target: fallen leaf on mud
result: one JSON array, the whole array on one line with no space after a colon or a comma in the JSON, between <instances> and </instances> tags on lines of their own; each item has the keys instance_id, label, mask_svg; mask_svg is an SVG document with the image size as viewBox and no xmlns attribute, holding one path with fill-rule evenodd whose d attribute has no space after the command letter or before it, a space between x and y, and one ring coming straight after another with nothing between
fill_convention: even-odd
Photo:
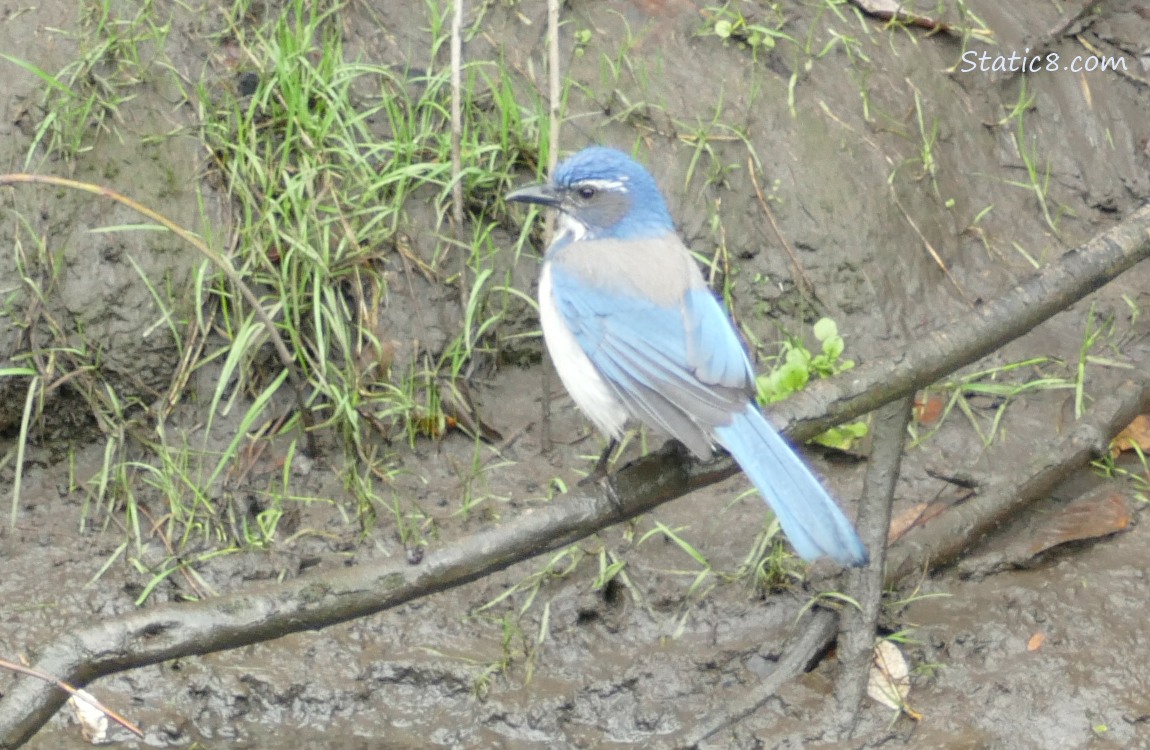
<instances>
[{"instance_id":1,"label":"fallen leaf on mud","mask_svg":"<svg viewBox=\"0 0 1150 750\"><path fill-rule=\"evenodd\" d=\"M946 401L941 394L928 391L921 391L915 396L913 410L915 421L925 426L932 426L938 422L945 408Z\"/></svg>"},{"instance_id":2,"label":"fallen leaf on mud","mask_svg":"<svg viewBox=\"0 0 1150 750\"><path fill-rule=\"evenodd\" d=\"M897 711L905 712L910 718L917 720L921 719L921 715L909 708L906 702L910 686L908 664L896 645L888 640L878 640L875 647L867 687L867 694L874 700Z\"/></svg>"},{"instance_id":3,"label":"fallen leaf on mud","mask_svg":"<svg viewBox=\"0 0 1150 750\"><path fill-rule=\"evenodd\" d=\"M1132 450L1136 447L1144 454L1150 453L1150 415L1144 414L1138 416L1111 441L1111 456L1116 457L1122 452Z\"/></svg>"},{"instance_id":4,"label":"fallen leaf on mud","mask_svg":"<svg viewBox=\"0 0 1150 750\"><path fill-rule=\"evenodd\" d=\"M84 690L78 690L68 701L68 705L80 726L81 732L84 740L92 744L101 744L107 742L108 720L107 716L95 705L96 699Z\"/></svg>"},{"instance_id":5,"label":"fallen leaf on mud","mask_svg":"<svg viewBox=\"0 0 1150 750\"><path fill-rule=\"evenodd\" d=\"M460 429L471 435L477 435L491 443L497 443L503 440L501 433L480 418L479 411L465 382L461 380L450 383L445 381L440 383L439 392L441 407L449 429Z\"/></svg>"},{"instance_id":6,"label":"fallen leaf on mud","mask_svg":"<svg viewBox=\"0 0 1150 750\"><path fill-rule=\"evenodd\" d=\"M1107 486L1103 486L1076 499L1050 518L1032 533L1026 554L1033 556L1064 543L1101 537L1127 529L1132 519L1123 495Z\"/></svg>"},{"instance_id":7,"label":"fallen leaf on mud","mask_svg":"<svg viewBox=\"0 0 1150 750\"><path fill-rule=\"evenodd\" d=\"M927 508L929 504L922 502L918 502L901 512L896 516L892 517L888 533L888 543L892 543L900 538L919 522L924 512Z\"/></svg>"},{"instance_id":8,"label":"fallen leaf on mud","mask_svg":"<svg viewBox=\"0 0 1150 750\"><path fill-rule=\"evenodd\" d=\"M953 504L946 502L934 502L930 503L920 502L907 508L896 516L892 517L888 531L888 544L898 540L916 526L921 526L939 515Z\"/></svg>"},{"instance_id":9,"label":"fallen leaf on mud","mask_svg":"<svg viewBox=\"0 0 1150 750\"><path fill-rule=\"evenodd\" d=\"M1027 651L1032 652L1038 650L1043 644L1046 637L1044 633L1040 631L1033 634L1029 639L1027 645Z\"/></svg>"}]
</instances>

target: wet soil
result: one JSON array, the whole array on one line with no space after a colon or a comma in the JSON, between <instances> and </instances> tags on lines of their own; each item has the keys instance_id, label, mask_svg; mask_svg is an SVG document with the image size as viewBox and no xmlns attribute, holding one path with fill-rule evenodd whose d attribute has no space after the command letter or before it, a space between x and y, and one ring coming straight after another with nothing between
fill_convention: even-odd
<instances>
[{"instance_id":1,"label":"wet soil","mask_svg":"<svg viewBox=\"0 0 1150 750\"><path fill-rule=\"evenodd\" d=\"M718 206L733 270L735 314L755 337L769 343L813 315L743 164L752 150L774 183L760 187L817 296L848 339L848 355L863 362L897 355L901 343L1007 289L1034 267L1104 230L1150 196L1150 86L1142 56L1150 25L1143 3L1107 2L1062 35L1046 37L1077 5L965 3L993 31L997 46L867 20L849 6L819 3L780 6L785 32L808 43L753 51L706 32L709 11L684 0L574 3L566 9L565 64L577 83L562 136L568 150L592 141L639 149L664 187L683 236L706 257L716 252L711 213ZM105 678L93 689L146 730L145 743L113 731L124 747L644 747L668 740L717 712L770 671L788 632L768 626L773 599L712 576L703 591L690 589L698 566L665 536L636 542L658 522L681 530L719 572L737 570L763 524L762 505L738 478L662 507L654 516L584 541L577 566L545 579L531 603L522 595L481 608L546 564L536 559L465 587L349 624ZM884 619L890 629L911 628L912 705L923 717L917 722L872 703L865 708L858 741L834 742L827 730L837 663L831 657L708 747L1150 748L1150 629L1146 628L1150 530L1138 523L1124 534L1055 551L1021 569L925 577ZM98 470L104 447L77 402L62 394L48 405L58 412L30 449L15 529L0 530L0 656L15 660L95 620L129 610L150 576L120 558L92 582L125 537L115 518L80 529L84 501L67 487ZM130 213L63 192L10 191L2 196L4 236L27 217L62 259L49 307L107 350L107 376L122 388L161 388L176 363L140 277L186 280L196 263L177 242L129 234L89 234L88 228L133 222ZM501 454L483 452L482 504L460 514L460 497L472 491L473 441L461 436L397 447L397 479L380 490L382 506L401 496L435 520L437 546L549 500L553 477L573 484L601 445L565 397L553 399L555 450L541 454L541 366L503 366L476 387L495 428L520 436ZM159 195L169 216L189 227L228 226L229 203L205 183L206 214L186 186L203 176L193 111L161 85L143 85L122 108L122 127L68 169L131 195ZM990 450L958 414L907 454L896 509L952 490L926 473L1001 475L1026 464L1035 441L1063 425L1068 391L1029 394L1013 403ZM1103 394L1147 353L1149 272L1139 267L973 369L1044 355L1075 366L1089 319L1113 321L1086 380L1087 394ZM338 502L305 504L297 527L320 531L262 551L221 556L197 568L204 584L218 592L408 553L386 516L363 538ZM423 5L369 9L353 3L339 12L349 56L419 68L428 62L428 20ZM0 50L49 70L61 68L77 50L57 29L76 29L75 4L46 0L35 7L0 0ZM465 53L472 59L502 59L528 79L544 68L543 4L492 3ZM1124 59L1127 73L1050 71L1025 76L952 70L966 49L1006 55L1032 47L1059 53L1063 62L1098 51ZM234 74L213 55L212 6L173 16L171 55L188 78L224 81ZM7 68L8 114L0 124L0 163L18 170L36 127L38 79ZM337 450L290 478L299 496L342 498ZM809 454L812 464L848 509L859 493L864 466ZM62 713L29 744L37 748L80 747L77 729ZM601 549L626 560L627 584L595 592ZM0 258L0 281L16 310L33 303L20 295L15 253ZM0 327L0 357L24 351L30 342L9 313ZM1030 184L1027 161L1038 160L1053 231ZM1008 117L1024 88L1033 96L1022 134ZM189 585L173 576L151 601L177 600ZM20 414L22 386L3 390L3 415ZM699 149L734 167L721 173L696 167ZM1023 519L980 552L988 554L1035 521ZM777 19L767 4L741 3L748 18ZM128 557L153 562L165 554L158 541ZM0 497L10 497L11 460L0 466ZM926 9L958 24L960 3ZM972 401L985 426L997 402ZM4 451L16 442L12 420L5 416ZM405 305L397 300L391 323L402 327ZM198 430L197 414L188 412L181 428ZM802 587L775 596L807 599ZM603 59L622 61L616 78ZM1035 518L1056 510L1056 497Z\"/></svg>"}]
</instances>

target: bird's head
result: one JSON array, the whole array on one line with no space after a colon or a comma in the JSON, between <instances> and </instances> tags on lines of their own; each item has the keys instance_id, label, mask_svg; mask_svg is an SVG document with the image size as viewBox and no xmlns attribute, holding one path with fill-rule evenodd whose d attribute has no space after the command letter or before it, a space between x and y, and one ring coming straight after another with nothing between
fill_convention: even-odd
<instances>
[{"instance_id":1,"label":"bird's head","mask_svg":"<svg viewBox=\"0 0 1150 750\"><path fill-rule=\"evenodd\" d=\"M552 207L560 212L561 233L570 234L570 239L633 239L660 236L672 230L673 225L664 200L653 178L642 166L623 152L608 147L589 147L578 152L558 165L550 183L524 187L507 195L506 200L532 203Z\"/></svg>"}]
</instances>

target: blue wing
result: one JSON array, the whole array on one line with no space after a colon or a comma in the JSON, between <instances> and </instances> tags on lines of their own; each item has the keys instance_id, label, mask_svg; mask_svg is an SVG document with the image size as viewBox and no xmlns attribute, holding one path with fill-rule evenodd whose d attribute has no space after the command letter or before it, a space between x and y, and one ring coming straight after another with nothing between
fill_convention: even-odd
<instances>
[{"instance_id":1,"label":"blue wing","mask_svg":"<svg viewBox=\"0 0 1150 750\"><path fill-rule=\"evenodd\" d=\"M683 316L687 330L686 345L686 360L703 383L743 389L753 394L754 374L743 344L729 318L713 294L708 289L689 289L685 296Z\"/></svg>"},{"instance_id":2,"label":"blue wing","mask_svg":"<svg viewBox=\"0 0 1150 750\"><path fill-rule=\"evenodd\" d=\"M559 263L551 268L552 289L558 311L586 354L634 417L680 440L699 456L710 456L713 427L727 422L746 405L752 380L749 362L734 330L714 297L706 290L689 290L681 307L663 307L638 296L594 287Z\"/></svg>"}]
</instances>

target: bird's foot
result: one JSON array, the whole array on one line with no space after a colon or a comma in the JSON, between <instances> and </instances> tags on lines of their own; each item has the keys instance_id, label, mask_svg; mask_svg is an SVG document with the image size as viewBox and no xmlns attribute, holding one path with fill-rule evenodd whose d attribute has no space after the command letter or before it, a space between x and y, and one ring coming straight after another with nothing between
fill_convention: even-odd
<instances>
[{"instance_id":1,"label":"bird's foot","mask_svg":"<svg viewBox=\"0 0 1150 750\"><path fill-rule=\"evenodd\" d=\"M577 482L577 486L583 487L596 482L604 478L608 475L608 468L611 456L617 446L617 442L613 437L600 456L592 472Z\"/></svg>"}]
</instances>

